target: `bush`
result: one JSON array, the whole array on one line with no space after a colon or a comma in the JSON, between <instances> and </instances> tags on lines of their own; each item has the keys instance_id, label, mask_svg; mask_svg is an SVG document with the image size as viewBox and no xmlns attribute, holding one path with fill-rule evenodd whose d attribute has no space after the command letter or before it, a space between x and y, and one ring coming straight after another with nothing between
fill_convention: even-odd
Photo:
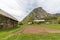
<instances>
[{"instance_id":1,"label":"bush","mask_svg":"<svg viewBox=\"0 0 60 40\"><path fill-rule=\"evenodd\" d=\"M19 25L23 25L23 23L21 22L19 22Z\"/></svg>"},{"instance_id":2,"label":"bush","mask_svg":"<svg viewBox=\"0 0 60 40\"><path fill-rule=\"evenodd\" d=\"M47 16L49 17L44 17L44 18L46 21L51 20L56 20L58 18L54 16Z\"/></svg>"},{"instance_id":3,"label":"bush","mask_svg":"<svg viewBox=\"0 0 60 40\"><path fill-rule=\"evenodd\" d=\"M58 24L60 24L60 20L58 20Z\"/></svg>"}]
</instances>

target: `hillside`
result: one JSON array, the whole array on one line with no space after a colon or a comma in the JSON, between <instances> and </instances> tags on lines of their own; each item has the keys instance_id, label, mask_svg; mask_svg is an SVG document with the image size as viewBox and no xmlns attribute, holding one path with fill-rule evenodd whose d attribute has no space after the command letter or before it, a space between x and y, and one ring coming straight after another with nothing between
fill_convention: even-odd
<instances>
[{"instance_id":1,"label":"hillside","mask_svg":"<svg viewBox=\"0 0 60 40\"><path fill-rule=\"evenodd\" d=\"M43 19L45 17L50 16L52 15L48 13L41 7L40 7L33 9L32 12L30 12L28 16L27 15L23 21L22 21L24 24L30 21Z\"/></svg>"}]
</instances>

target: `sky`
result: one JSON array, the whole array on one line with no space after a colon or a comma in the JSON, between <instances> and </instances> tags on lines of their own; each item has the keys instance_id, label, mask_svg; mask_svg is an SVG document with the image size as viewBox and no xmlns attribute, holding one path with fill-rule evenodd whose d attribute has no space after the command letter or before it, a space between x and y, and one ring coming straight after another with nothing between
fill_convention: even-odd
<instances>
[{"instance_id":1,"label":"sky","mask_svg":"<svg viewBox=\"0 0 60 40\"><path fill-rule=\"evenodd\" d=\"M1 9L8 13L16 18L20 21L26 17L34 8L41 7L49 13L53 13L51 14L56 13L60 13L60 0L0 0L0 9Z\"/></svg>"}]
</instances>

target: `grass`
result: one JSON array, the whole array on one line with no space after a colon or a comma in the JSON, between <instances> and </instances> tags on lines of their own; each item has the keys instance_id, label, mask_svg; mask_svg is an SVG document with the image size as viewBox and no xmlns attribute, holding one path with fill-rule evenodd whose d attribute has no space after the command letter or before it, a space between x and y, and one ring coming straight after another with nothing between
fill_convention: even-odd
<instances>
[{"instance_id":1,"label":"grass","mask_svg":"<svg viewBox=\"0 0 60 40\"><path fill-rule=\"evenodd\" d=\"M7 40L60 40L60 34L18 34L16 35L15 35L11 37L6 39Z\"/></svg>"},{"instance_id":2,"label":"grass","mask_svg":"<svg viewBox=\"0 0 60 40\"><path fill-rule=\"evenodd\" d=\"M49 28L60 29L60 24L34 24L31 26L42 27Z\"/></svg>"},{"instance_id":3,"label":"grass","mask_svg":"<svg viewBox=\"0 0 60 40\"><path fill-rule=\"evenodd\" d=\"M17 34L13 36L6 39L7 40L60 40L60 34ZM29 26L29 25L23 25L24 26L19 26L13 29L14 28L5 30L0 30L0 40L1 40L13 32L14 32L23 28L24 27ZM30 26L38 26L36 27L40 26L42 27L51 28L60 29L60 24L33 24L35 25L30 25Z\"/></svg>"},{"instance_id":4,"label":"grass","mask_svg":"<svg viewBox=\"0 0 60 40\"><path fill-rule=\"evenodd\" d=\"M22 27L23 26L19 26L14 28L4 30L0 30L0 40L7 36L13 32L14 32L21 29Z\"/></svg>"},{"instance_id":5,"label":"grass","mask_svg":"<svg viewBox=\"0 0 60 40\"><path fill-rule=\"evenodd\" d=\"M52 28L56 29L60 29L60 24L41 24L42 27Z\"/></svg>"}]
</instances>

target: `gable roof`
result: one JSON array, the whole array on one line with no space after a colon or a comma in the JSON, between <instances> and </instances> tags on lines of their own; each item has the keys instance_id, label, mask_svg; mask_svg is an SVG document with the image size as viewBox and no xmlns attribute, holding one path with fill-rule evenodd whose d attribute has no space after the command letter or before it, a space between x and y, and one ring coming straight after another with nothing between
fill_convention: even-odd
<instances>
[{"instance_id":1,"label":"gable roof","mask_svg":"<svg viewBox=\"0 0 60 40\"><path fill-rule=\"evenodd\" d=\"M18 21L16 18L4 11L0 9L0 14L7 17L12 19Z\"/></svg>"}]
</instances>

